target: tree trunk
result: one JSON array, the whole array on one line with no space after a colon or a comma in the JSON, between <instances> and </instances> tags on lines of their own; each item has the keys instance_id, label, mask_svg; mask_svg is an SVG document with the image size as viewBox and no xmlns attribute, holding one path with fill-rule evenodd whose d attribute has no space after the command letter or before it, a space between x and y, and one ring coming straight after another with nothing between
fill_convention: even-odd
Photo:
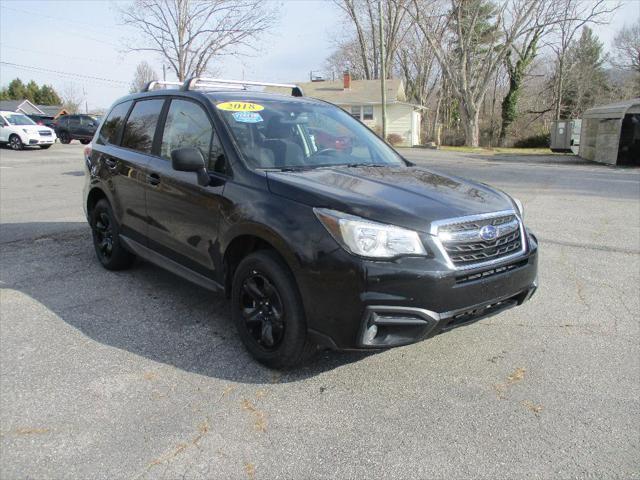
<instances>
[{"instance_id":1,"label":"tree trunk","mask_svg":"<svg viewBox=\"0 0 640 480\"><path fill-rule=\"evenodd\" d=\"M562 55L559 60L558 69L558 75L556 95L555 116L555 121L560 120L562 107L562 95L563 87L564 65L564 59Z\"/></svg>"},{"instance_id":2,"label":"tree trunk","mask_svg":"<svg viewBox=\"0 0 640 480\"><path fill-rule=\"evenodd\" d=\"M475 108L465 107L462 104L460 109L462 122L465 133L465 145L471 147L479 147L480 140L479 119L479 109Z\"/></svg>"},{"instance_id":3,"label":"tree trunk","mask_svg":"<svg viewBox=\"0 0 640 480\"><path fill-rule=\"evenodd\" d=\"M504 148L505 144L507 131L509 127L517 117L517 104L522 82L522 75L517 71L509 71L509 84L510 82L509 90L502 102L501 109L501 114L502 122L499 137L499 145Z\"/></svg>"}]
</instances>

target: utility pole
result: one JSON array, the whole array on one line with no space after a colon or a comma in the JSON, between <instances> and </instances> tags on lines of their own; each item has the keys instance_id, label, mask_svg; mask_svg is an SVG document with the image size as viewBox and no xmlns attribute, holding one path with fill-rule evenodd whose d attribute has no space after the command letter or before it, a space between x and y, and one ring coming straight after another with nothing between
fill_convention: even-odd
<instances>
[{"instance_id":1,"label":"utility pole","mask_svg":"<svg viewBox=\"0 0 640 480\"><path fill-rule=\"evenodd\" d=\"M83 84L83 95L85 102L85 113L88 114L88 104L85 87Z\"/></svg>"},{"instance_id":2,"label":"utility pole","mask_svg":"<svg viewBox=\"0 0 640 480\"><path fill-rule=\"evenodd\" d=\"M166 67L164 63L162 64L163 76L163 81L166 81Z\"/></svg>"},{"instance_id":3,"label":"utility pole","mask_svg":"<svg viewBox=\"0 0 640 480\"><path fill-rule=\"evenodd\" d=\"M384 34L383 14L382 5L382 0L378 0L379 20L379 37L380 47L379 49L381 57L380 62L381 93L382 105L382 137L386 142L387 135L386 120L387 122L386 113L386 74L385 57Z\"/></svg>"}]
</instances>

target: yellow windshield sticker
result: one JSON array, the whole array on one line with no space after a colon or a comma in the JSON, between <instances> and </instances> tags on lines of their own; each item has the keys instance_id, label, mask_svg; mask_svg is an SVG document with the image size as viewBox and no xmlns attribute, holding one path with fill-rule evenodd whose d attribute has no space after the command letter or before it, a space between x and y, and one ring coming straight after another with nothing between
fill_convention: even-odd
<instances>
[{"instance_id":1,"label":"yellow windshield sticker","mask_svg":"<svg viewBox=\"0 0 640 480\"><path fill-rule=\"evenodd\" d=\"M247 102L241 102L235 101L233 102L226 102L217 104L217 108L221 110L236 112L254 112L261 111L265 108L263 106L255 103Z\"/></svg>"}]
</instances>

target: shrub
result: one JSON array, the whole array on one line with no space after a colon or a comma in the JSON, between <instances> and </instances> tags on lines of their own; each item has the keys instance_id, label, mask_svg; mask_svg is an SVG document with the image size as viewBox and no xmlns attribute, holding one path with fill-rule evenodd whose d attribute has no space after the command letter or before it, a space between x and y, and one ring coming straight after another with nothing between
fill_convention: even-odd
<instances>
[{"instance_id":1,"label":"shrub","mask_svg":"<svg viewBox=\"0 0 640 480\"><path fill-rule=\"evenodd\" d=\"M521 148L548 148L550 145L550 133L540 133L528 137L522 138L514 142L514 147Z\"/></svg>"},{"instance_id":2,"label":"shrub","mask_svg":"<svg viewBox=\"0 0 640 480\"><path fill-rule=\"evenodd\" d=\"M392 134L387 135L387 141L392 145L397 145L403 142L404 138L400 135L395 133L390 133Z\"/></svg>"}]
</instances>

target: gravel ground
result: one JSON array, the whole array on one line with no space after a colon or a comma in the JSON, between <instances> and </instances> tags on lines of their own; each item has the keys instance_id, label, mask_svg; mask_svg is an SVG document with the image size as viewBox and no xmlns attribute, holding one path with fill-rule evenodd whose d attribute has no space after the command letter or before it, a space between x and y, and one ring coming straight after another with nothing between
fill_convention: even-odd
<instances>
[{"instance_id":1,"label":"gravel ground","mask_svg":"<svg viewBox=\"0 0 640 480\"><path fill-rule=\"evenodd\" d=\"M232 328L227 301L142 261L129 272L104 272L95 259L81 206L82 145L56 145L47 151L0 152L0 478L90 478L94 479L261 478L640 478L640 171L589 164L573 157L496 155L491 157L426 150L404 150L406 157L435 169L488 182L522 199L527 222L541 240L540 289L529 304L422 343L376 354L322 353L314 363L294 372L281 373L259 366L245 352Z\"/></svg>"}]
</instances>

